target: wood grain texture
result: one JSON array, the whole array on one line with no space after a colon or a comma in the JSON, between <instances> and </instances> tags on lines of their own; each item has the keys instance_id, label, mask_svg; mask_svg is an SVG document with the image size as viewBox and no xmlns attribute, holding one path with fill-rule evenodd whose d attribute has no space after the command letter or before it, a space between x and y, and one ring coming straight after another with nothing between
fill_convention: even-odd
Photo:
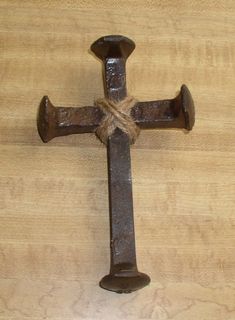
<instances>
[{"instance_id":1,"label":"wood grain texture","mask_svg":"<svg viewBox=\"0 0 235 320\"><path fill-rule=\"evenodd\" d=\"M25 0L0 0L0 75L1 79L0 98L0 319L9 320L44 319L63 320L82 319L235 320L235 96L235 3L231 0L220 1L172 0L133 1ZM128 91L141 101L174 97L182 83L186 83L192 92L196 107L196 126L190 134L172 130L142 132L132 150L132 163L138 263L140 270L148 273L152 279L151 286L130 295L118 295L98 288L99 279L107 273L109 265L109 232L106 154L105 149L92 134L79 135L58 138L45 145L39 139L36 128L36 114L41 97L47 93L55 105L91 105L95 99L103 96L101 65L89 52L89 45L99 37L107 34L123 34L133 39L137 46L127 63Z\"/></svg>"}]
</instances>

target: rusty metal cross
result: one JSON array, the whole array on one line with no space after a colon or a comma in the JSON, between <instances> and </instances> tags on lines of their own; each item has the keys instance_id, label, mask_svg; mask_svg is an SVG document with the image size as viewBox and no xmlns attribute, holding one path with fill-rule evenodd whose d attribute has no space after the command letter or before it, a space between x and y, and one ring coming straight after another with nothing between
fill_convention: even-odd
<instances>
[{"instance_id":1,"label":"rusty metal cross","mask_svg":"<svg viewBox=\"0 0 235 320\"><path fill-rule=\"evenodd\" d=\"M134 226L131 169L129 136L117 127L108 140L107 147L108 169L109 197L110 225L110 239L111 261L110 272L99 282L102 288L120 293L128 293L139 289L149 284L150 280L149 276L138 271L136 259ZM95 132L105 115L101 109L95 106L75 107L54 107L46 95L40 103L38 118L38 132L44 143L55 137L73 134ZM137 102L131 111L131 117L141 129L168 128L183 128L190 131L194 124L194 104L190 93L187 87L183 85L177 97L173 99L143 102ZM123 100L127 96L125 64L128 57L136 46L133 41L123 36L114 35L100 38L91 45L91 50L103 63L104 89L106 98L116 102Z\"/></svg>"}]
</instances>

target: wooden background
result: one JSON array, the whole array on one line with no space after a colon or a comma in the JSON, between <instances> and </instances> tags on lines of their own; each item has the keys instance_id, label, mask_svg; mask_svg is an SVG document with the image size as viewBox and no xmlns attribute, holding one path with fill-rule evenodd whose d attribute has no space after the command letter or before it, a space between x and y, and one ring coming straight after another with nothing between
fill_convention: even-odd
<instances>
[{"instance_id":1,"label":"wooden background","mask_svg":"<svg viewBox=\"0 0 235 320\"><path fill-rule=\"evenodd\" d=\"M45 319L112 319L235 320L235 178L235 17L235 1L177 1L136 1L20 0L0 0L0 33L1 41L0 72L1 76L0 99L0 319L8 320ZM103 96L101 65L89 52L89 45L99 37L108 34L123 34L133 39L138 46L127 62L128 91L140 100L148 100L174 97L181 84L186 82L192 93L196 107L196 124L192 133L186 134L180 131L144 131L132 149L132 163L138 264L140 270L149 274L152 279L151 286L130 295L119 295L100 289L98 285L99 279L109 271L109 234L106 156L105 149L92 134L63 137L44 145L39 139L36 128L37 109L42 96L48 94L54 104L67 106L92 104L93 100Z\"/></svg>"}]
</instances>

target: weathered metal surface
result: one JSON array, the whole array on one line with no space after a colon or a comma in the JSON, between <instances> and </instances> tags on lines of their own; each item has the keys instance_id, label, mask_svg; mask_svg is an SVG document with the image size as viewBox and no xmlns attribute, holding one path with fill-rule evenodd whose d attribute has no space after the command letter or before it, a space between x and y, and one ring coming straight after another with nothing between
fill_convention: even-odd
<instances>
[{"instance_id":1,"label":"weathered metal surface","mask_svg":"<svg viewBox=\"0 0 235 320\"><path fill-rule=\"evenodd\" d=\"M94 132L101 122L104 115L102 111L97 107L92 106L80 107L54 107L46 95L42 100L40 105L38 117L38 130L41 137L44 142L47 142L53 138L66 135L84 133ZM141 129L176 128L191 130L194 124L194 106L192 98L187 86L183 85L177 97L173 99L155 101L139 102L132 108L131 115L133 119Z\"/></svg>"},{"instance_id":2,"label":"weathered metal surface","mask_svg":"<svg viewBox=\"0 0 235 320\"><path fill-rule=\"evenodd\" d=\"M145 274L138 271L136 260L133 209L130 151L129 139L127 135L117 128L109 139L107 146L109 187L110 219L110 236L111 258L110 273L101 280L100 284L102 288L120 293L125 292L131 292L139 289L145 286L150 282L150 278ZM51 103L48 97L44 97L41 102L38 117L38 131L43 141L47 142L54 137L78 133L94 132L101 122L104 116L103 112L95 106L77 107L72 108L54 107ZM139 102L132 108L131 113L132 118L141 129L166 128L183 128L191 131L194 124L194 104L190 93L187 87L183 85L177 97L173 99L143 102ZM91 45L91 49L103 62L104 92L106 97L114 101L119 101L125 98L127 93L126 86L126 75L125 68L126 60L135 47L134 41L122 36L107 36L99 39Z\"/></svg>"},{"instance_id":3,"label":"weathered metal surface","mask_svg":"<svg viewBox=\"0 0 235 320\"><path fill-rule=\"evenodd\" d=\"M117 128L107 142L109 188L110 232L111 264L109 275L105 276L99 283L102 288L120 293L125 292L131 292L145 286L150 282L150 278L145 274L138 272L136 260L133 208L132 185L131 170L130 149L129 136ZM104 79L105 96L111 100L118 101L125 99L127 93L126 86L126 74L125 69L126 59L135 47L133 42L128 39L121 37L105 37L95 42L91 47L91 50L102 59L104 67L103 71Z\"/></svg>"}]
</instances>

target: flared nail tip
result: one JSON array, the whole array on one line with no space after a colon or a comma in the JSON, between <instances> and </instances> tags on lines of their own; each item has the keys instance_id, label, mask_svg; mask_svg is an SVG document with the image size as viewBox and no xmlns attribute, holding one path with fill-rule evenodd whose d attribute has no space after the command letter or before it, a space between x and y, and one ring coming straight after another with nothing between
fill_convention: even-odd
<instances>
[{"instance_id":1,"label":"flared nail tip","mask_svg":"<svg viewBox=\"0 0 235 320\"><path fill-rule=\"evenodd\" d=\"M93 43L90 48L93 53L100 59L105 59L109 57L122 57L127 58L132 52L135 48L135 43L130 39L124 36L120 35L109 35L100 38Z\"/></svg>"},{"instance_id":2,"label":"flared nail tip","mask_svg":"<svg viewBox=\"0 0 235 320\"><path fill-rule=\"evenodd\" d=\"M50 113L52 110L53 106L50 101L48 97L49 96L44 96L41 101L39 106L37 120L37 127L39 135L41 139L44 143L46 143L52 139L52 138L49 131L50 126L49 121L50 123Z\"/></svg>"},{"instance_id":3,"label":"flared nail tip","mask_svg":"<svg viewBox=\"0 0 235 320\"><path fill-rule=\"evenodd\" d=\"M143 273L138 273L137 275L131 276L127 276L129 277L118 275L114 275L110 274L105 276L99 283L100 287L106 290L118 293L130 293L134 291L138 290L147 286L150 282L151 281L149 276Z\"/></svg>"},{"instance_id":4,"label":"flared nail tip","mask_svg":"<svg viewBox=\"0 0 235 320\"><path fill-rule=\"evenodd\" d=\"M194 102L191 94L189 89L188 88L184 83L181 87L182 102L182 106L185 119L185 129L189 130L193 130L192 129L195 123L195 111Z\"/></svg>"}]
</instances>

